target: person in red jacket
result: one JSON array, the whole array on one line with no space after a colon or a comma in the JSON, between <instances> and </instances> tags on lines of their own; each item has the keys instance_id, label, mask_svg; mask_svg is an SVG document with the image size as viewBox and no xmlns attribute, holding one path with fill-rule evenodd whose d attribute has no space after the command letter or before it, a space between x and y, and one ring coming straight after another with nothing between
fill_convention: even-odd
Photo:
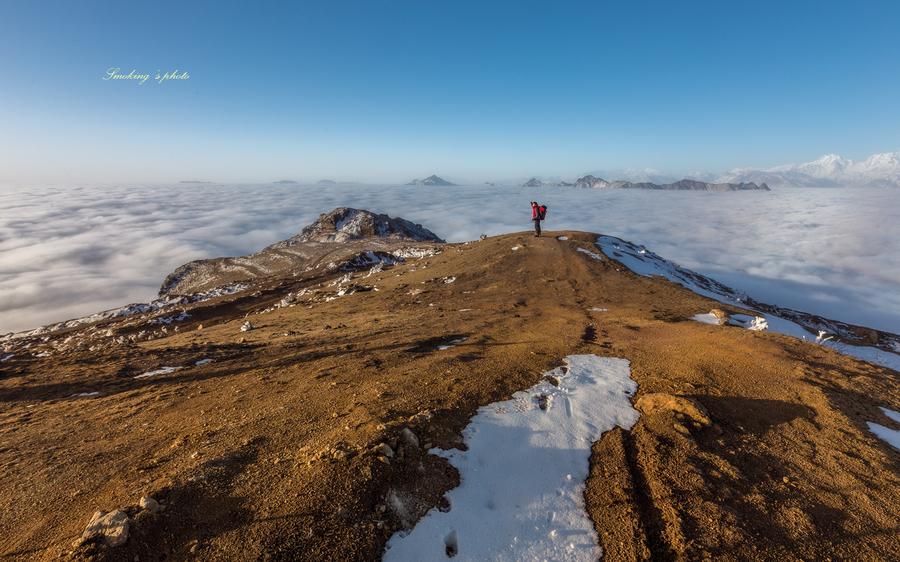
<instances>
[{"instance_id":1,"label":"person in red jacket","mask_svg":"<svg viewBox=\"0 0 900 562\"><path fill-rule=\"evenodd\" d=\"M532 216L532 220L534 224L534 230L535 232L534 236L539 237L541 234L541 228L540 207L536 201L532 201L531 204Z\"/></svg>"}]
</instances>

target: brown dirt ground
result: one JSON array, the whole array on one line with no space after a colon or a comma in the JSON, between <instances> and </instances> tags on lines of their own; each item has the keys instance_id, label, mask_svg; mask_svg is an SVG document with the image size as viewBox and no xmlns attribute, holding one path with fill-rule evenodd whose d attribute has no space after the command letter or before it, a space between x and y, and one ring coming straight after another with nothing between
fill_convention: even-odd
<instances>
[{"instance_id":1,"label":"brown dirt ground","mask_svg":"<svg viewBox=\"0 0 900 562\"><path fill-rule=\"evenodd\" d=\"M96 558L114 560L200 559L378 560L387 539L404 524L384 503L389 490L405 497L417 516L437 505L459 477L445 461L397 441L401 428L410 427L425 446L452 446L475 409L530 386L568 354L587 353L628 358L639 390L635 400L642 417L631 431L613 430L595 444L585 498L608 559L808 560L812 559L899 560L900 453L868 432L866 420L897 428L876 407L900 408L897 373L848 358L825 348L782 336L690 321L692 314L725 307L662 280L637 277L615 262L594 260L574 248L592 248L593 234L555 231L537 239L521 232L466 245L448 245L441 255L391 268L364 280L380 290L250 316L257 329L240 333L245 314L278 300L283 292L323 280L300 278L258 296L208 306L188 320L179 333L136 345L8 361L0 374L0 554L10 559ZM133 517L130 540L123 547L72 546L95 510L127 509ZM215 362L145 379L133 375L164 365L188 365L205 357ZM158 516L137 510L140 496L151 495L166 507ZM398 453L388 460L373 450L385 441ZM435 345L459 337L466 341L442 352ZM98 390L100 397L72 396Z\"/></svg>"}]
</instances>

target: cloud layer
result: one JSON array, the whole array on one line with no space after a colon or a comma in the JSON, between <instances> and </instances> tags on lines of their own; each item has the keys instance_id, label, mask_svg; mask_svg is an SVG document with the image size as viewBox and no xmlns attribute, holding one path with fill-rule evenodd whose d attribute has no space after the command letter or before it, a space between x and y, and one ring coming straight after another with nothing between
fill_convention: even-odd
<instances>
[{"instance_id":1,"label":"cloud layer","mask_svg":"<svg viewBox=\"0 0 900 562\"><path fill-rule=\"evenodd\" d=\"M765 301L896 332L900 331L900 211L895 189L787 189L770 192L696 193L585 190L569 188L379 186L213 185L176 185L168 186L7 188L0 189L0 333L22 330L154 297L165 274L191 259L248 253L290 236L335 206L354 206L418 221L451 242L530 228L528 201L538 198L551 208L545 228L590 230L627 238L683 265L709 275Z\"/></svg>"}]
</instances>

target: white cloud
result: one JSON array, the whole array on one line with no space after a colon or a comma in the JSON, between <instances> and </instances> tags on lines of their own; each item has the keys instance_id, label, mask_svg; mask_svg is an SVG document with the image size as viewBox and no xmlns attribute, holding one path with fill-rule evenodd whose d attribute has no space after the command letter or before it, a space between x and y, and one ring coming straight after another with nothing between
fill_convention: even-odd
<instances>
[{"instance_id":1,"label":"white cloud","mask_svg":"<svg viewBox=\"0 0 900 562\"><path fill-rule=\"evenodd\" d=\"M696 193L585 190L569 188L379 186L173 185L136 187L0 188L0 332L20 330L154 297L165 274L191 259L248 253L294 234L322 213L341 205L368 209L419 222L452 242L531 228L528 202L537 197L550 207L546 228L590 230L627 238L685 266L713 276L760 299L848 321L900 332L900 210L894 190L862 189L787 189L770 192Z\"/></svg>"}]
</instances>

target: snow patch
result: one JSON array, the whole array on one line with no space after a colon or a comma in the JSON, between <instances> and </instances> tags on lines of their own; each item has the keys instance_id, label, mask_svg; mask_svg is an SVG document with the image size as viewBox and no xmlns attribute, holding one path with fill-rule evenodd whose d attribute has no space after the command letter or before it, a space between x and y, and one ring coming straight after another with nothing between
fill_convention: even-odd
<instances>
[{"instance_id":1,"label":"snow patch","mask_svg":"<svg viewBox=\"0 0 900 562\"><path fill-rule=\"evenodd\" d=\"M900 430L895 430L873 422L866 422L870 431L896 449L900 450ZM894 421L900 424L900 413L887 408L881 407L882 412L888 417Z\"/></svg>"},{"instance_id":2,"label":"snow patch","mask_svg":"<svg viewBox=\"0 0 900 562\"><path fill-rule=\"evenodd\" d=\"M833 335L829 335L826 331L820 330L815 340L815 343L822 344L833 339Z\"/></svg>"},{"instance_id":3,"label":"snow patch","mask_svg":"<svg viewBox=\"0 0 900 562\"><path fill-rule=\"evenodd\" d=\"M435 248L420 248L410 247L408 248L404 248L390 252L394 257L402 259L407 259L411 258L415 259L419 259L427 257L433 257L441 252Z\"/></svg>"},{"instance_id":4,"label":"snow patch","mask_svg":"<svg viewBox=\"0 0 900 562\"><path fill-rule=\"evenodd\" d=\"M731 314L728 320L728 324L745 328L754 331L764 331L768 329L768 323L766 318L762 316L752 316L740 314Z\"/></svg>"},{"instance_id":5,"label":"snow patch","mask_svg":"<svg viewBox=\"0 0 900 562\"><path fill-rule=\"evenodd\" d=\"M198 360L193 364L196 366L202 366L210 363L214 360L209 358L205 358L203 359Z\"/></svg>"},{"instance_id":6,"label":"snow patch","mask_svg":"<svg viewBox=\"0 0 900 562\"><path fill-rule=\"evenodd\" d=\"M159 324L169 325L175 322L180 322L185 320L191 316L186 312L183 311L179 313L174 315L160 317L153 320L152 319L152 323Z\"/></svg>"},{"instance_id":7,"label":"snow patch","mask_svg":"<svg viewBox=\"0 0 900 562\"><path fill-rule=\"evenodd\" d=\"M691 317L694 320L706 324L717 325L721 324L721 319L712 313L705 313L703 314L697 314Z\"/></svg>"},{"instance_id":8,"label":"snow patch","mask_svg":"<svg viewBox=\"0 0 900 562\"><path fill-rule=\"evenodd\" d=\"M564 241L568 240L568 237L566 236L559 236L558 235L557 240Z\"/></svg>"},{"instance_id":9,"label":"snow patch","mask_svg":"<svg viewBox=\"0 0 900 562\"><path fill-rule=\"evenodd\" d=\"M451 340L445 344L437 346L436 350L446 350L456 346L464 342L467 339L464 337ZM428 306L432 306L431 304Z\"/></svg>"},{"instance_id":10,"label":"snow patch","mask_svg":"<svg viewBox=\"0 0 900 562\"><path fill-rule=\"evenodd\" d=\"M631 378L628 360L581 354L565 357L566 366L545 373L557 379L559 387L545 380L527 390L515 393L511 399L481 407L463 432L467 451L434 449L430 451L446 458L460 471L461 485L447 493L450 511L431 510L408 534L396 534L389 540L384 560L440 560L450 557L461 560L596 560L603 556L593 524L586 512L583 495L592 444L605 432L618 426L629 430L639 417L629 400L638 387Z\"/></svg>"},{"instance_id":11,"label":"snow patch","mask_svg":"<svg viewBox=\"0 0 900 562\"><path fill-rule=\"evenodd\" d=\"M577 251L588 255L594 259L600 261L602 261L603 257L598 254L589 250L582 248L577 248Z\"/></svg>"},{"instance_id":12,"label":"snow patch","mask_svg":"<svg viewBox=\"0 0 900 562\"><path fill-rule=\"evenodd\" d=\"M181 369L182 367L163 366L164 367L135 376L134 379L140 379L153 377L162 374L168 374L176 371Z\"/></svg>"}]
</instances>

